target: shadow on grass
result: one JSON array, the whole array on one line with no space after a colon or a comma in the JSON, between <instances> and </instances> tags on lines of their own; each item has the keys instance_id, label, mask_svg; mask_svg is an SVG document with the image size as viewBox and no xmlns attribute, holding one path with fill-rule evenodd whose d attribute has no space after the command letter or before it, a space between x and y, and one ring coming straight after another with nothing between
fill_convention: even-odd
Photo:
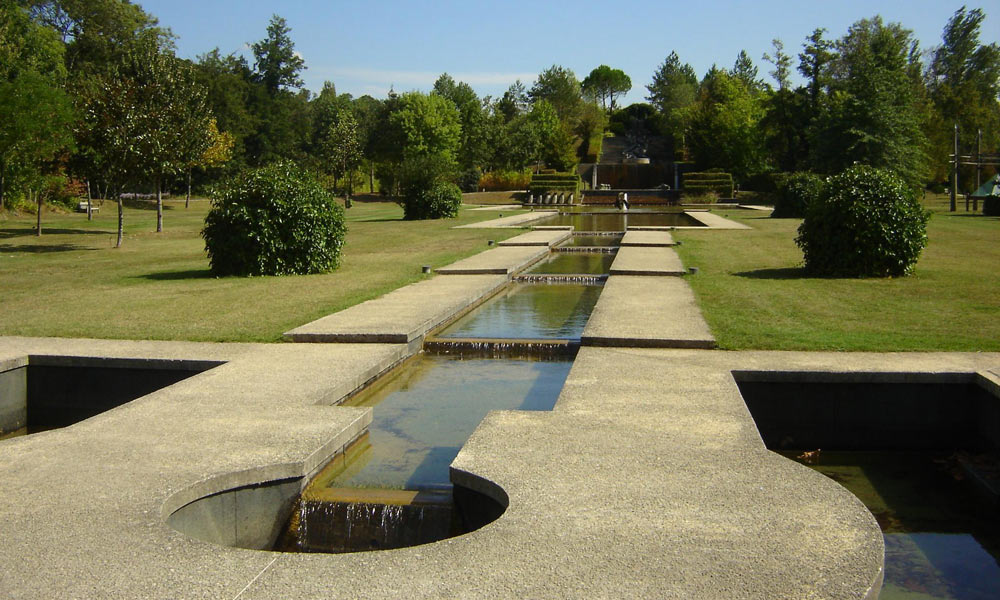
<instances>
[{"instance_id":1,"label":"shadow on grass","mask_svg":"<svg viewBox=\"0 0 1000 600\"><path fill-rule=\"evenodd\" d=\"M47 228L43 226L43 236L48 235L115 235L117 232L95 229L73 229ZM35 236L35 230L32 226L31 228L5 229L0 229L0 239L9 239L19 237Z\"/></svg>"},{"instance_id":2,"label":"shadow on grass","mask_svg":"<svg viewBox=\"0 0 1000 600\"><path fill-rule=\"evenodd\" d=\"M803 267L788 267L786 268L781 268L761 269L734 273L735 276L746 278L755 279L788 280L793 279L815 278L815 276L807 273Z\"/></svg>"},{"instance_id":3,"label":"shadow on grass","mask_svg":"<svg viewBox=\"0 0 1000 600\"><path fill-rule=\"evenodd\" d=\"M0 244L0 254L7 253L49 253L88 250L95 250L95 248L76 245L77 244L39 244L31 245L27 244L17 245L6 245Z\"/></svg>"},{"instance_id":4,"label":"shadow on grass","mask_svg":"<svg viewBox=\"0 0 1000 600\"><path fill-rule=\"evenodd\" d=\"M174 281L196 279L209 279L214 277L209 269L196 269L194 270L159 272L139 276L139 278L158 281Z\"/></svg>"}]
</instances>

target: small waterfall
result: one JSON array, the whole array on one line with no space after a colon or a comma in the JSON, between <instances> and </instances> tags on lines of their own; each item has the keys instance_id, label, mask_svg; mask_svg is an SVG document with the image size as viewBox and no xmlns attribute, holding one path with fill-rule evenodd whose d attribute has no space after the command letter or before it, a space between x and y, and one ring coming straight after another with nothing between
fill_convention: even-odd
<instances>
[{"instance_id":1,"label":"small waterfall","mask_svg":"<svg viewBox=\"0 0 1000 600\"><path fill-rule=\"evenodd\" d=\"M553 250L551 251L565 253L606 253L610 254L617 253L619 249L619 246L557 246L550 249Z\"/></svg>"},{"instance_id":2,"label":"small waterfall","mask_svg":"<svg viewBox=\"0 0 1000 600\"><path fill-rule=\"evenodd\" d=\"M512 280L517 283L548 284L570 284L601 285L605 283L608 277L606 274L523 274L514 277Z\"/></svg>"},{"instance_id":3,"label":"small waterfall","mask_svg":"<svg viewBox=\"0 0 1000 600\"><path fill-rule=\"evenodd\" d=\"M575 340L551 340L455 339L435 338L424 341L424 351L430 353L482 358L535 358L542 359L562 357L575 357L579 349L579 342Z\"/></svg>"}]
</instances>

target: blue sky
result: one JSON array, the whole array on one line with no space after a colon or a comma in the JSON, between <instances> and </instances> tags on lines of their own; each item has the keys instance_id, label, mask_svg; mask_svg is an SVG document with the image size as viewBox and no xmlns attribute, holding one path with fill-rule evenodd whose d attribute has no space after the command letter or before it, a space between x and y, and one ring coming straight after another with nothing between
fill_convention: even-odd
<instances>
[{"instance_id":1,"label":"blue sky","mask_svg":"<svg viewBox=\"0 0 1000 600\"><path fill-rule=\"evenodd\" d=\"M964 3L945 0L800 0L645 2L631 1L482 2L477 0L427 2L386 0L365 2L302 0L279 2L256 0L137 0L177 35L178 54L189 59L218 46L223 53L245 52L252 63L247 44L264 38L269 19L275 12L287 20L295 46L309 68L302 74L308 88L317 92L326 80L335 82L338 92L384 97L391 84L397 91L428 90L443 71L473 86L480 95L499 95L519 77L529 88L538 72L556 63L573 70L581 80L600 63L623 69L632 79L633 89L623 104L642 101L653 72L673 49L701 75L714 63L729 69L741 49L746 49L766 79L771 66L759 60L764 52L771 52L771 38L782 38L786 52L796 58L804 38L817 27L828 28L828 37L839 38L855 20L877 15L911 29L925 50L938 44L947 19ZM981 37L982 42L1000 42L1000 0L988 0L968 4L986 11Z\"/></svg>"}]
</instances>

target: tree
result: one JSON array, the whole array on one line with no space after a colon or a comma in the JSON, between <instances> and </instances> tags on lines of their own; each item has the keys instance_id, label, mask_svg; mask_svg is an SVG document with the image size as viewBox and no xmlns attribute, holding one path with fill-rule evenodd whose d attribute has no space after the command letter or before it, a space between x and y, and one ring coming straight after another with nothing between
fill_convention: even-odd
<instances>
[{"instance_id":1,"label":"tree","mask_svg":"<svg viewBox=\"0 0 1000 600\"><path fill-rule=\"evenodd\" d=\"M600 65L587 76L582 83L582 90L584 94L600 100L602 106L608 113L615 111L617 99L631 91L632 83L628 75L619 69L613 69L606 65Z\"/></svg>"},{"instance_id":2,"label":"tree","mask_svg":"<svg viewBox=\"0 0 1000 600\"><path fill-rule=\"evenodd\" d=\"M358 126L351 111L347 110L341 113L337 121L329 125L327 133L321 145L322 156L330 167L335 177L348 176L348 183L346 195L346 207L350 208L352 191L350 174L360 161L361 157L361 146L358 133Z\"/></svg>"},{"instance_id":3,"label":"tree","mask_svg":"<svg viewBox=\"0 0 1000 600\"><path fill-rule=\"evenodd\" d=\"M819 111L820 94L828 82L828 65L834 57L832 50L834 46L833 42L823 39L826 28L816 28L803 45L803 52L799 54L799 62L798 70L807 80L813 115L817 115Z\"/></svg>"},{"instance_id":4,"label":"tree","mask_svg":"<svg viewBox=\"0 0 1000 600\"><path fill-rule=\"evenodd\" d=\"M509 122L528 111L530 106L530 99L524 85L520 80L516 80L508 89L498 101L495 108L497 112L503 116L505 122Z\"/></svg>"},{"instance_id":5,"label":"tree","mask_svg":"<svg viewBox=\"0 0 1000 600\"><path fill-rule=\"evenodd\" d=\"M698 102L692 106L689 123L688 145L695 161L701 169L722 168L730 171L740 180L765 170L767 165L763 135L760 124L764 114L764 106L760 96L749 89L742 82L724 70L717 69L708 73L702 84Z\"/></svg>"},{"instance_id":6,"label":"tree","mask_svg":"<svg viewBox=\"0 0 1000 600\"><path fill-rule=\"evenodd\" d=\"M115 191L120 193L122 186L143 176L153 177L157 185L157 232L162 231L162 181L164 176L179 172L203 154L210 143L205 134L211 116L206 107L204 90L198 86L191 68L150 40L140 40L126 50L121 60L110 68L107 75L97 77L94 85L87 89L82 98L83 127L80 135L90 147L101 149L102 165ZM123 202L118 198L118 248L123 244Z\"/></svg>"},{"instance_id":7,"label":"tree","mask_svg":"<svg viewBox=\"0 0 1000 600\"><path fill-rule=\"evenodd\" d=\"M487 142L484 129L485 119L483 104L470 85L463 82L456 83L450 75L443 73L435 83L432 93L449 99L458 111L461 130L458 157L458 161L461 168L469 170L481 165L485 162L487 153Z\"/></svg>"},{"instance_id":8,"label":"tree","mask_svg":"<svg viewBox=\"0 0 1000 600\"><path fill-rule=\"evenodd\" d=\"M857 21L837 43L837 55L830 65L832 95L828 107L819 119L813 144L816 164L823 172L836 173L855 163L861 163L895 172L911 185L917 185L926 179L926 139L921 129L913 73L919 52L911 32L894 23L885 25L880 17Z\"/></svg>"},{"instance_id":9,"label":"tree","mask_svg":"<svg viewBox=\"0 0 1000 600\"><path fill-rule=\"evenodd\" d=\"M758 70L745 50L741 50L730 73L734 78L741 82L751 91L758 91L764 89L764 83L758 77Z\"/></svg>"},{"instance_id":10,"label":"tree","mask_svg":"<svg viewBox=\"0 0 1000 600\"><path fill-rule=\"evenodd\" d=\"M543 100L549 103L564 123L570 123L576 116L582 100L580 84L572 70L557 65L553 66L541 72L528 94L533 104Z\"/></svg>"},{"instance_id":11,"label":"tree","mask_svg":"<svg viewBox=\"0 0 1000 600\"><path fill-rule=\"evenodd\" d=\"M534 103L532 110L526 117L527 130L537 139L537 153L534 159L542 162L551 168L565 172L570 170L576 165L576 158L573 148L573 139L566 130L554 106L546 100L539 100Z\"/></svg>"},{"instance_id":12,"label":"tree","mask_svg":"<svg viewBox=\"0 0 1000 600\"><path fill-rule=\"evenodd\" d=\"M289 35L291 30L283 17L273 15L267 28L267 38L251 45L255 60L254 69L257 80L261 82L270 94L275 95L278 91L290 88L302 88L303 82L299 73L306 68L304 61L294 50L294 44Z\"/></svg>"},{"instance_id":13,"label":"tree","mask_svg":"<svg viewBox=\"0 0 1000 600\"><path fill-rule=\"evenodd\" d=\"M774 52L773 56L766 53L763 54L762 60L770 63L776 68L768 73L777 81L779 91L788 89L790 85L789 79L791 62L791 57L784 52L783 42L778 38L774 38L772 41Z\"/></svg>"},{"instance_id":14,"label":"tree","mask_svg":"<svg viewBox=\"0 0 1000 600\"><path fill-rule=\"evenodd\" d=\"M696 102L698 89L698 80L693 68L687 63L682 64L676 52L672 52L653 74L652 82L646 86L649 93L647 99L659 112L661 123L661 131L670 141L671 148L675 152L683 146L684 126L682 112Z\"/></svg>"},{"instance_id":15,"label":"tree","mask_svg":"<svg viewBox=\"0 0 1000 600\"><path fill-rule=\"evenodd\" d=\"M188 163L187 174L187 190L185 202L185 208L189 208L191 192L191 174L194 167L205 169L219 167L231 160L234 146L234 138L229 132L220 132L214 117L209 120L206 135L208 142L208 146L197 160ZM192 138L196 143L200 142Z\"/></svg>"}]
</instances>

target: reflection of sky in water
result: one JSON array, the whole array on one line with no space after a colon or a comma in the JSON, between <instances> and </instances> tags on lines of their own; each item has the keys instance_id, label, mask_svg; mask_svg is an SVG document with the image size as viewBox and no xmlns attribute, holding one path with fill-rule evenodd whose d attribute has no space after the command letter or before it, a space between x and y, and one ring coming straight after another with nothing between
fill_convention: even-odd
<instances>
[{"instance_id":1,"label":"reflection of sky in water","mask_svg":"<svg viewBox=\"0 0 1000 600\"><path fill-rule=\"evenodd\" d=\"M995 559L969 534L898 533L885 535L886 547L885 582L879 600L914 600L918 599L965 600L994 600L1000 597L1000 567Z\"/></svg>"},{"instance_id":2,"label":"reflection of sky in water","mask_svg":"<svg viewBox=\"0 0 1000 600\"><path fill-rule=\"evenodd\" d=\"M570 252L555 252L527 271L536 274L607 274L616 254L608 253Z\"/></svg>"},{"instance_id":3,"label":"reflection of sky in water","mask_svg":"<svg viewBox=\"0 0 1000 600\"><path fill-rule=\"evenodd\" d=\"M437 337L448 338L498 338L579 339L603 286L563 284L514 284L440 333Z\"/></svg>"},{"instance_id":4,"label":"reflection of sky in water","mask_svg":"<svg viewBox=\"0 0 1000 600\"><path fill-rule=\"evenodd\" d=\"M464 360L444 356L422 355L401 368L385 386L357 399L358 404L373 407L373 422L370 428L370 449L360 456L331 485L335 487L372 487L418 489L449 485L448 468L461 447L490 410L551 410L573 363L485 359Z\"/></svg>"}]
</instances>

